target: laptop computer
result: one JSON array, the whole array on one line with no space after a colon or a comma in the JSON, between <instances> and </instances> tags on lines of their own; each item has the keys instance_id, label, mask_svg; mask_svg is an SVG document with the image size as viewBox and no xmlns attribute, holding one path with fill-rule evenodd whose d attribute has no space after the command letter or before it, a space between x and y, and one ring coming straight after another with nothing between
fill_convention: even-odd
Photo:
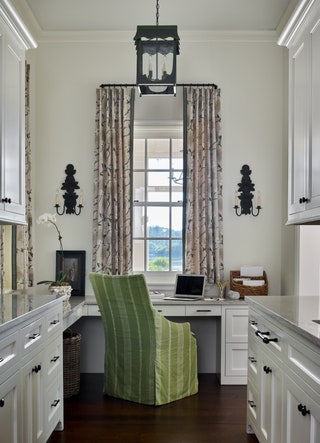
<instances>
[{"instance_id":1,"label":"laptop computer","mask_svg":"<svg viewBox=\"0 0 320 443\"><path fill-rule=\"evenodd\" d=\"M183 301L198 300L202 299L204 294L205 284L205 275L183 274L177 274L176 276L174 296L168 297L164 297L165 300L179 300Z\"/></svg>"}]
</instances>

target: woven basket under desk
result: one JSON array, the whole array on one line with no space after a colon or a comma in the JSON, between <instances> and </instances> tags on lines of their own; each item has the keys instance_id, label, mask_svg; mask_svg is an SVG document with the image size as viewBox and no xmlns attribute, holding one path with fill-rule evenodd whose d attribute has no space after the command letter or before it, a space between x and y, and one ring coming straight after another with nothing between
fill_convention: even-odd
<instances>
[{"instance_id":1,"label":"woven basket under desk","mask_svg":"<svg viewBox=\"0 0 320 443\"><path fill-rule=\"evenodd\" d=\"M230 289L239 293L240 294L240 298L244 298L246 296L263 296L268 295L268 283L267 276L265 271L263 271L263 277L247 277L248 279L255 280L264 280L265 284L261 286L251 286L243 285L243 282L234 281L235 278L240 278L240 271L230 271ZM246 278L245 276L241 276L241 278Z\"/></svg>"},{"instance_id":2,"label":"woven basket under desk","mask_svg":"<svg viewBox=\"0 0 320 443\"><path fill-rule=\"evenodd\" d=\"M64 332L63 337L63 371L64 393L64 398L70 397L79 393L80 385L80 348L81 334L73 332L69 329Z\"/></svg>"}]
</instances>

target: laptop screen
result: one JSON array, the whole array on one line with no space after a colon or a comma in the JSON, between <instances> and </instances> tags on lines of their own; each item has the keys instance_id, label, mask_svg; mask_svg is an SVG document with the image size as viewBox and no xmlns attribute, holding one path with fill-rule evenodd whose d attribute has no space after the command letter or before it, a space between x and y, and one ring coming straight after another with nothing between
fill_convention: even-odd
<instances>
[{"instance_id":1,"label":"laptop screen","mask_svg":"<svg viewBox=\"0 0 320 443\"><path fill-rule=\"evenodd\" d=\"M181 274L177 274L176 279L175 293L175 297L183 297L202 298L204 293L205 281L205 276L203 275Z\"/></svg>"}]
</instances>

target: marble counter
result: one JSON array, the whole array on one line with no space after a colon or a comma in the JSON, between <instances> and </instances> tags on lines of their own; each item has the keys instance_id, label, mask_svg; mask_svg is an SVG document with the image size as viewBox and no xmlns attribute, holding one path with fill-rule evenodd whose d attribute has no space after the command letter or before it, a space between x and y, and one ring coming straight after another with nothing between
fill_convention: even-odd
<instances>
[{"instance_id":1,"label":"marble counter","mask_svg":"<svg viewBox=\"0 0 320 443\"><path fill-rule=\"evenodd\" d=\"M44 289L43 293L38 293L37 291L24 293L19 291L2 295L0 299L0 333L14 321L17 323L24 320L25 316L33 313L44 311L59 302L59 298L64 298L64 296L59 296L48 294L46 294Z\"/></svg>"},{"instance_id":2,"label":"marble counter","mask_svg":"<svg viewBox=\"0 0 320 443\"><path fill-rule=\"evenodd\" d=\"M256 308L269 316L270 320L276 321L279 325L283 324L294 332L303 336L318 346L320 346L320 324L314 322L314 320L320 320L320 297L316 296L303 296L299 297L295 296L249 296L244 298L249 307Z\"/></svg>"}]
</instances>

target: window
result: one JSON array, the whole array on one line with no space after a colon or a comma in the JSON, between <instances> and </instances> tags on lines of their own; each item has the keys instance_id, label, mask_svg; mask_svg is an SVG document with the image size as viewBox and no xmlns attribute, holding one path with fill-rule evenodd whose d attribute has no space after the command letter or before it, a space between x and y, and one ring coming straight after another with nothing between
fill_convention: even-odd
<instances>
[{"instance_id":1,"label":"window","mask_svg":"<svg viewBox=\"0 0 320 443\"><path fill-rule=\"evenodd\" d=\"M182 137L153 138L149 136L147 137L135 138L133 150L133 272L158 271L182 271L183 267L183 177L183 141Z\"/></svg>"}]
</instances>

